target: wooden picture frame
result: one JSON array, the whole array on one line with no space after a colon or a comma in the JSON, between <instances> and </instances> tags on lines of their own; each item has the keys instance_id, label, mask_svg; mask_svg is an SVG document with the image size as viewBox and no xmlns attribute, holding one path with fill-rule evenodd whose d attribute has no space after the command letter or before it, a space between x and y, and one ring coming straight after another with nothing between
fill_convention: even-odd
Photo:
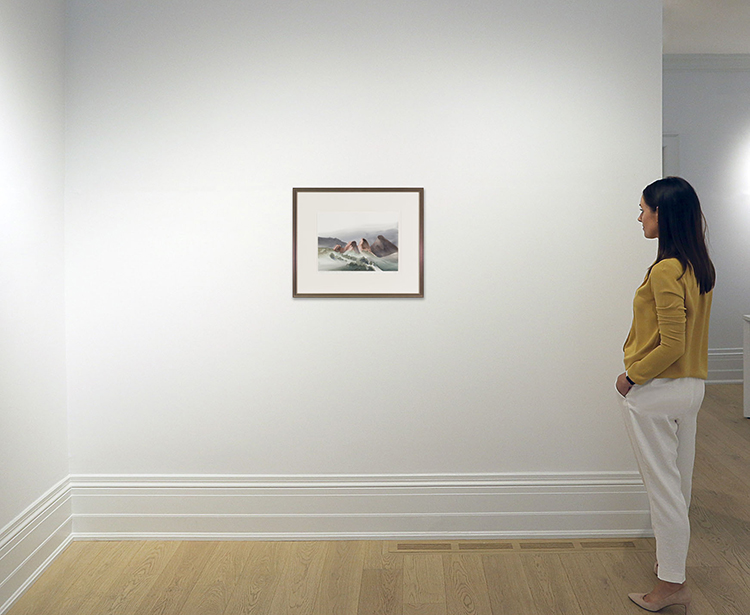
<instances>
[{"instance_id":1,"label":"wooden picture frame","mask_svg":"<svg viewBox=\"0 0 750 615\"><path fill-rule=\"evenodd\" d=\"M365 297L420 298L424 296L423 254L424 224L424 188L344 188L293 188L293 298L320 298L327 297L352 298Z\"/></svg>"}]
</instances>

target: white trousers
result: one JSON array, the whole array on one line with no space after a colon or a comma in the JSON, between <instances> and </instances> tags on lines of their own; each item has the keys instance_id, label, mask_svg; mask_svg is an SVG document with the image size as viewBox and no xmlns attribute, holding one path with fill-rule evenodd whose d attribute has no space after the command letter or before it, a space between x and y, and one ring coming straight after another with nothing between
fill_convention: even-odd
<instances>
[{"instance_id":1,"label":"white trousers","mask_svg":"<svg viewBox=\"0 0 750 615\"><path fill-rule=\"evenodd\" d=\"M705 390L705 381L693 378L655 379L643 385L634 385L623 400L623 414L626 426L650 503L651 521L655 537L659 579L675 583L686 582L685 570L690 537L689 512L694 461L697 415L702 403Z\"/></svg>"}]
</instances>

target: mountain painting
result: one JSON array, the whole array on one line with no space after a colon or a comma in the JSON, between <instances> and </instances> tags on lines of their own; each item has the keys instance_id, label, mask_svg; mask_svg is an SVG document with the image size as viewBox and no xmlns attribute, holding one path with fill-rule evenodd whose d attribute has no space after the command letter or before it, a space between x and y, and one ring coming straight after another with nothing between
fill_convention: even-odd
<instances>
[{"instance_id":1,"label":"mountain painting","mask_svg":"<svg viewBox=\"0 0 750 615\"><path fill-rule=\"evenodd\" d=\"M318 234L318 272L393 272L398 271L399 212L333 211L320 211L317 218Z\"/></svg>"}]
</instances>

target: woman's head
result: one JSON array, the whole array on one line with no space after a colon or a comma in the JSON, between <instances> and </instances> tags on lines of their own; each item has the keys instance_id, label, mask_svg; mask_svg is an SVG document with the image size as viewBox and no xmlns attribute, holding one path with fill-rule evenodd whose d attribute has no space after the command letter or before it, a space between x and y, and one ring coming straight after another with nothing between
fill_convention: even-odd
<instances>
[{"instance_id":1,"label":"woman's head","mask_svg":"<svg viewBox=\"0 0 750 615\"><path fill-rule=\"evenodd\" d=\"M715 273L707 251L705 240L705 220L701 210L700 201L693 187L685 180L679 177L666 177L650 184L644 189L642 197L642 208L644 204L655 216L658 226L658 236L659 244L657 262L667 258L677 258L685 267L690 266L694 270L702 292L708 292L714 285Z\"/></svg>"},{"instance_id":2,"label":"woman's head","mask_svg":"<svg viewBox=\"0 0 750 615\"><path fill-rule=\"evenodd\" d=\"M698 197L692 186L684 179L677 177L666 177L652 183L643 190L643 201L658 217L658 235L660 243L664 243L666 248L671 251L672 245L676 243L680 244L693 241L698 238L703 238L703 218Z\"/></svg>"}]
</instances>

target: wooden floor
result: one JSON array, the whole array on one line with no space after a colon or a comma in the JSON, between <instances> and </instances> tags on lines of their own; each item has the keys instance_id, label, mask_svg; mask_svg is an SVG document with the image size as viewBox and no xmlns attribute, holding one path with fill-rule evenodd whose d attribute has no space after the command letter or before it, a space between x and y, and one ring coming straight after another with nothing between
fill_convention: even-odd
<instances>
[{"instance_id":1,"label":"wooden floor","mask_svg":"<svg viewBox=\"0 0 750 615\"><path fill-rule=\"evenodd\" d=\"M550 615L633 614L644 613L626 598L629 591L647 591L653 584L653 541L560 541L545 542L443 543L414 544L374 542L73 542L10 611L9 615L179 614L184 615L287 614L355 614L442 615L471 614ZM747 615L750 611L750 420L741 417L742 385L710 385L699 420L699 434L691 514L693 530L688 575L694 593L693 606L695 615ZM662 610L662 614L684 613L682 606Z\"/></svg>"}]
</instances>

